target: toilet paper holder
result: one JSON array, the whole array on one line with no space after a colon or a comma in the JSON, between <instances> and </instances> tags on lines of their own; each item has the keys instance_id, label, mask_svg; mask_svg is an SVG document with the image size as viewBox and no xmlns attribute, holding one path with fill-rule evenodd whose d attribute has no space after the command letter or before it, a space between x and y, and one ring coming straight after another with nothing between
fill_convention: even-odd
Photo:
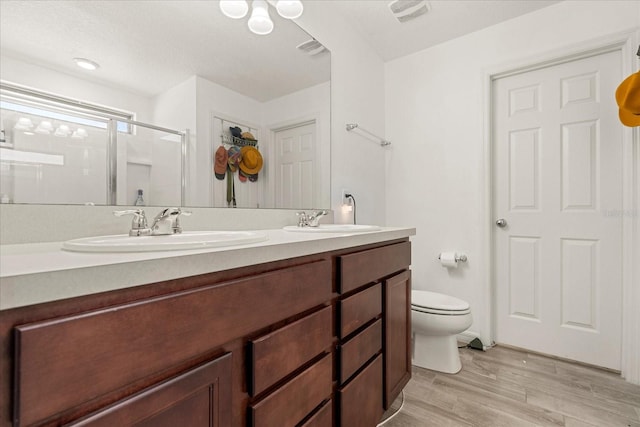
<instances>
[{"instance_id":1,"label":"toilet paper holder","mask_svg":"<svg viewBox=\"0 0 640 427\"><path fill-rule=\"evenodd\" d=\"M456 254L455 259L456 262L465 262L467 261L467 257L466 254ZM441 258L441 254L437 256L439 261Z\"/></svg>"}]
</instances>

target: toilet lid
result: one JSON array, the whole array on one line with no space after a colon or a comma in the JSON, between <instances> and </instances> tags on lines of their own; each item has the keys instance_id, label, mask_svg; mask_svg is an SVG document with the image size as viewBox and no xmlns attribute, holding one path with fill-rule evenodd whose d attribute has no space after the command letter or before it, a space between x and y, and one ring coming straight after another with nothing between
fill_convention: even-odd
<instances>
[{"instance_id":1,"label":"toilet lid","mask_svg":"<svg viewBox=\"0 0 640 427\"><path fill-rule=\"evenodd\" d=\"M462 311L469 310L470 306L466 301L447 295L428 291L418 290L412 290L412 306L419 308L447 311Z\"/></svg>"}]
</instances>

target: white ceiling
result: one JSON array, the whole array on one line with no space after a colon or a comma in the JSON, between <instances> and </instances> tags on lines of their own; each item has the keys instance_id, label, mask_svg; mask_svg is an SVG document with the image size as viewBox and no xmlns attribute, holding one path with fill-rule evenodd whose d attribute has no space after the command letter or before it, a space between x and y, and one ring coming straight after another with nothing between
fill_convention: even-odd
<instances>
[{"instance_id":1,"label":"white ceiling","mask_svg":"<svg viewBox=\"0 0 640 427\"><path fill-rule=\"evenodd\" d=\"M365 39L385 62L397 58L408 55L438 44L476 31L550 5L560 0L435 0L426 1L431 10L426 14L404 23L398 22L388 7L392 0L351 0L343 1L338 0L329 2Z\"/></svg>"},{"instance_id":2,"label":"white ceiling","mask_svg":"<svg viewBox=\"0 0 640 427\"><path fill-rule=\"evenodd\" d=\"M222 15L216 1L145 0L75 1L11 1L1 0L0 5L0 48L5 55L22 59L102 83L107 83L147 96L157 95L195 75L200 76L260 101L272 99L329 80L330 76L330 55L326 54L311 57L296 49L297 45L312 38L294 23L284 19L272 10L271 15L276 27L269 36L257 36L247 29L247 19L233 20ZM78 68L71 60L75 57L84 57L99 63L101 67L97 71L89 73Z\"/></svg>"},{"instance_id":3,"label":"white ceiling","mask_svg":"<svg viewBox=\"0 0 640 427\"><path fill-rule=\"evenodd\" d=\"M310 58L294 48L311 37L292 23L279 17L272 8L271 15L276 27L269 36L257 36L248 31L245 20L226 19L220 12L217 1L162 0L94 1L83 0L29 1L12 1L0 0L0 48L3 55L14 57L149 96L158 94L196 74L260 101L271 99L329 80L330 57L326 54ZM388 9L388 0L302 0L318 2L321 7L332 8L361 34L385 62L558 2L538 0L465 0L431 0L429 13L407 23L400 24ZM90 74L77 68L71 61L75 57L86 57L99 63L102 68Z\"/></svg>"}]
</instances>

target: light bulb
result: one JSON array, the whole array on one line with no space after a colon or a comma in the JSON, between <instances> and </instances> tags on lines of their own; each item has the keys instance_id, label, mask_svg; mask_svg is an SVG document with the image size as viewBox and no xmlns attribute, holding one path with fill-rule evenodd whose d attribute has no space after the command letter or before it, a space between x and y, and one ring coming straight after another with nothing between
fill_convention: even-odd
<instances>
[{"instance_id":1,"label":"light bulb","mask_svg":"<svg viewBox=\"0 0 640 427\"><path fill-rule=\"evenodd\" d=\"M276 4L276 8L280 16L284 18L291 19L295 19L301 16L303 12L303 3L299 0L279 0Z\"/></svg>"},{"instance_id":2,"label":"light bulb","mask_svg":"<svg viewBox=\"0 0 640 427\"><path fill-rule=\"evenodd\" d=\"M27 131L33 128L33 124L30 118L22 117L18 119L18 120L13 129Z\"/></svg>"},{"instance_id":3,"label":"light bulb","mask_svg":"<svg viewBox=\"0 0 640 427\"><path fill-rule=\"evenodd\" d=\"M75 64L84 69L92 71L97 69L98 67L99 69L99 64L95 62L85 58L74 58Z\"/></svg>"},{"instance_id":4,"label":"light bulb","mask_svg":"<svg viewBox=\"0 0 640 427\"><path fill-rule=\"evenodd\" d=\"M228 17L234 19L240 19L244 17L247 13L249 8L248 4L246 0L222 0L218 3L223 14Z\"/></svg>"},{"instance_id":5,"label":"light bulb","mask_svg":"<svg viewBox=\"0 0 640 427\"><path fill-rule=\"evenodd\" d=\"M41 134L50 134L50 133L53 129L53 124L49 121L43 121L36 127L35 132Z\"/></svg>"},{"instance_id":6,"label":"light bulb","mask_svg":"<svg viewBox=\"0 0 640 427\"><path fill-rule=\"evenodd\" d=\"M262 0L254 0L252 4L252 13L250 18L248 21L248 28L254 33L260 35L267 35L273 30L274 26L273 22L270 18L268 10L268 5L266 1Z\"/></svg>"}]
</instances>

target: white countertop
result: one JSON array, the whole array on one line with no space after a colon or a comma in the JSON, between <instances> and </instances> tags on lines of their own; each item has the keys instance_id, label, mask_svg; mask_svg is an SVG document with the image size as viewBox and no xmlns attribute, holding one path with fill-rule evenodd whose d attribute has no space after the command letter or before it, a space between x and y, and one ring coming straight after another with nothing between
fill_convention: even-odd
<instances>
[{"instance_id":1,"label":"white countertop","mask_svg":"<svg viewBox=\"0 0 640 427\"><path fill-rule=\"evenodd\" d=\"M129 253L80 253L61 250L62 242L7 245L0 245L0 310L47 302L168 280L247 266L408 237L415 234L415 228L384 227L379 231L356 233L308 233L288 232L280 229L272 230L254 230L269 236L267 241L230 247L172 251Z\"/></svg>"}]
</instances>

